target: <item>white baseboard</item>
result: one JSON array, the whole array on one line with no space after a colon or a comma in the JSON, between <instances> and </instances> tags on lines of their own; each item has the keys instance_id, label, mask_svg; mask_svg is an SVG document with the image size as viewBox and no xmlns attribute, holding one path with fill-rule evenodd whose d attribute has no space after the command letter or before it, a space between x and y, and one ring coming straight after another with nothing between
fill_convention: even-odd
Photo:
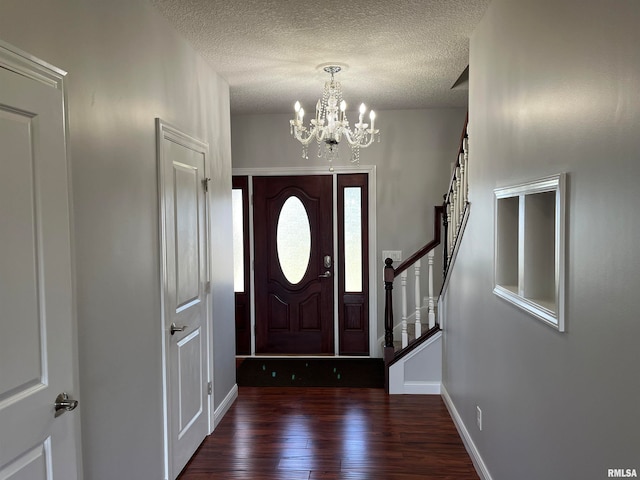
<instances>
[{"instance_id":1,"label":"white baseboard","mask_svg":"<svg viewBox=\"0 0 640 480\"><path fill-rule=\"evenodd\" d=\"M437 395L441 394L441 382L405 381L404 384L404 394L416 394Z\"/></svg>"},{"instance_id":2,"label":"white baseboard","mask_svg":"<svg viewBox=\"0 0 640 480\"><path fill-rule=\"evenodd\" d=\"M231 406L232 406L238 396L238 387L236 383L234 385L222 402L214 412L214 428L218 425Z\"/></svg>"},{"instance_id":3,"label":"white baseboard","mask_svg":"<svg viewBox=\"0 0 640 480\"><path fill-rule=\"evenodd\" d=\"M493 480L481 456L460 416L447 391L443 383L441 387L441 395L447 408L462 439L466 449L474 465L476 471L482 480Z\"/></svg>"}]
</instances>

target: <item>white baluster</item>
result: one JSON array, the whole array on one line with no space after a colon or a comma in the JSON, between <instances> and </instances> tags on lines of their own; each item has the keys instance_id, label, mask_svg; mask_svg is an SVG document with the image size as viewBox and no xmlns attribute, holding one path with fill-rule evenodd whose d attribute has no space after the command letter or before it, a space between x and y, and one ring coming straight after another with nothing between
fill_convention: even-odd
<instances>
[{"instance_id":1,"label":"white baluster","mask_svg":"<svg viewBox=\"0 0 640 480\"><path fill-rule=\"evenodd\" d=\"M453 232L454 228L452 222L452 212L451 214L452 208L451 202L454 195L450 194L449 201L447 204L447 217L448 227L447 232L448 250L447 248L448 256L448 260L450 260L452 252L453 238Z\"/></svg>"},{"instance_id":2,"label":"white baluster","mask_svg":"<svg viewBox=\"0 0 640 480\"><path fill-rule=\"evenodd\" d=\"M461 184L460 191L461 215L464 211L466 200L466 193L464 185L465 185L466 171L465 157L463 153L460 153L459 157L460 169L460 180Z\"/></svg>"},{"instance_id":3,"label":"white baluster","mask_svg":"<svg viewBox=\"0 0 640 480\"><path fill-rule=\"evenodd\" d=\"M415 263L415 302L416 306L415 319L415 339L419 338L421 335L421 315L420 308L421 304L420 299L420 271L421 261L417 260Z\"/></svg>"},{"instance_id":4,"label":"white baluster","mask_svg":"<svg viewBox=\"0 0 640 480\"><path fill-rule=\"evenodd\" d=\"M465 201L468 202L468 180L467 178L469 173L468 162L469 154L468 156L469 150L468 151L469 144L468 137L463 138L463 153L465 166L465 170L466 174L465 175L464 184L463 188L465 193ZM468 127L467 130L468 132Z\"/></svg>"},{"instance_id":5,"label":"white baluster","mask_svg":"<svg viewBox=\"0 0 640 480\"><path fill-rule=\"evenodd\" d=\"M459 219L458 210L458 202L457 187L456 189L457 182L454 182L453 186L452 205L452 222L451 227L453 232L451 249L452 251L456 241L458 230L458 223Z\"/></svg>"},{"instance_id":6,"label":"white baluster","mask_svg":"<svg viewBox=\"0 0 640 480\"><path fill-rule=\"evenodd\" d=\"M402 348L405 348L408 344L407 318L407 269L401 273L401 288L402 310L402 330L401 334Z\"/></svg>"},{"instance_id":7,"label":"white baluster","mask_svg":"<svg viewBox=\"0 0 640 480\"><path fill-rule=\"evenodd\" d=\"M435 314L434 291L433 273L434 257L434 249L427 253L428 261L429 292L428 303L428 322L429 330L435 326Z\"/></svg>"},{"instance_id":8,"label":"white baluster","mask_svg":"<svg viewBox=\"0 0 640 480\"><path fill-rule=\"evenodd\" d=\"M461 216L464 208L463 203L461 188L461 169L459 165L456 169L456 181L457 203L456 218L457 226L456 231L458 230L461 223Z\"/></svg>"},{"instance_id":9,"label":"white baluster","mask_svg":"<svg viewBox=\"0 0 640 480\"><path fill-rule=\"evenodd\" d=\"M467 173L465 177L464 186L464 197L467 202L469 201L469 182L467 178L465 178L469 176L469 124L467 121L467 132L466 136L462 140L462 149L464 156L464 168Z\"/></svg>"}]
</instances>

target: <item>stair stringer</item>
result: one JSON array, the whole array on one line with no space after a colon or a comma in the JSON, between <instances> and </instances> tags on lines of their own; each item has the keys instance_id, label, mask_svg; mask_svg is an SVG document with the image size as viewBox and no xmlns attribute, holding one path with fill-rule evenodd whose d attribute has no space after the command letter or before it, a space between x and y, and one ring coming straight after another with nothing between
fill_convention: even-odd
<instances>
[{"instance_id":1,"label":"stair stringer","mask_svg":"<svg viewBox=\"0 0 640 480\"><path fill-rule=\"evenodd\" d=\"M389 394L432 394L439 395L441 391L442 371L442 332L439 331L425 342L397 361L389 367Z\"/></svg>"}]
</instances>

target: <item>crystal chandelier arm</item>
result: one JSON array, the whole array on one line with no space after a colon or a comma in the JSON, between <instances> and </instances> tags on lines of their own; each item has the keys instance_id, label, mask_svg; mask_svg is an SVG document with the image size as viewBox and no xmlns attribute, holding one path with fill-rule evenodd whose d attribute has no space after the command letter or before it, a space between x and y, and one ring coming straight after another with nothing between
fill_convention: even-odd
<instances>
[{"instance_id":1,"label":"crystal chandelier arm","mask_svg":"<svg viewBox=\"0 0 640 480\"><path fill-rule=\"evenodd\" d=\"M327 132L327 128L325 126L319 125L314 125L313 127L315 134L315 135L317 142L322 142L326 136Z\"/></svg>"},{"instance_id":2,"label":"crystal chandelier arm","mask_svg":"<svg viewBox=\"0 0 640 480\"><path fill-rule=\"evenodd\" d=\"M290 120L290 124L292 125L293 129L293 133L294 137L304 145L308 145L312 139L316 137L317 131L317 126L312 124L308 130L308 136L305 137L304 134L308 129L295 120Z\"/></svg>"},{"instance_id":3,"label":"crystal chandelier arm","mask_svg":"<svg viewBox=\"0 0 640 480\"><path fill-rule=\"evenodd\" d=\"M373 142L375 134L379 132L376 130L366 129L367 124L363 124L363 128L357 128L354 134L349 128L342 129L347 141L352 147L357 145L363 148L370 146ZM367 140L367 134L369 135Z\"/></svg>"},{"instance_id":4,"label":"crystal chandelier arm","mask_svg":"<svg viewBox=\"0 0 640 480\"><path fill-rule=\"evenodd\" d=\"M346 127L342 129L342 133L344 134L347 141L350 145L355 145L359 143L359 140L357 140L357 130L356 133L356 139L355 139L351 136L353 135L351 129L348 127Z\"/></svg>"}]
</instances>

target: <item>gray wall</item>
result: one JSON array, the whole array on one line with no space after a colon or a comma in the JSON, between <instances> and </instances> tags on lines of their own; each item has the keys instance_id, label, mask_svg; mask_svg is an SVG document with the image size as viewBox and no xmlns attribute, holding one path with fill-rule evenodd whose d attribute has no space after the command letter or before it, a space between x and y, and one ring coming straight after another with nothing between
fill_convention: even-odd
<instances>
[{"instance_id":1,"label":"gray wall","mask_svg":"<svg viewBox=\"0 0 640 480\"><path fill-rule=\"evenodd\" d=\"M471 214L446 300L448 314L444 348L444 384L494 480L603 479L609 468L640 468L640 417L638 413L640 382L638 367L640 260L636 241L639 237L640 119L640 5L637 1L587 2L579 0L494 0L470 42L470 178ZM493 188L564 171L568 172L566 274L567 331L561 334L493 295ZM483 408L483 432L475 426L475 405Z\"/></svg>"},{"instance_id":2,"label":"gray wall","mask_svg":"<svg viewBox=\"0 0 640 480\"><path fill-rule=\"evenodd\" d=\"M228 86L146 2L138 0L2 0L0 17L0 39L69 72L67 80L69 113L69 143L74 197L76 273L83 453L86 479L162 479L162 400L157 177L154 117L160 117L211 145L213 258L213 337L215 356L215 401L217 406L235 384L233 298L231 255L230 212L231 167Z\"/></svg>"},{"instance_id":3,"label":"gray wall","mask_svg":"<svg viewBox=\"0 0 640 480\"><path fill-rule=\"evenodd\" d=\"M377 111L376 126L381 130L381 141L361 151L361 165L376 165L377 187L377 247L376 258L378 271L371 273L379 278L378 303L378 321L377 339L384 334L383 311L382 250L403 250L404 259L433 238L433 210L425 207L441 203L451 175L451 163L455 161L466 113L466 109L430 109L424 110ZM316 142L309 144L309 160L301 159L302 145L290 136L289 121L293 116L293 108L290 114L262 115L236 115L231 118L233 168L320 166L328 166L326 160L317 158ZM340 154L343 159L335 165L350 165L350 149L345 147ZM356 112L347 113L352 122L358 117ZM439 271L441 259L435 260ZM318 95L323 87L318 84Z\"/></svg>"}]
</instances>

